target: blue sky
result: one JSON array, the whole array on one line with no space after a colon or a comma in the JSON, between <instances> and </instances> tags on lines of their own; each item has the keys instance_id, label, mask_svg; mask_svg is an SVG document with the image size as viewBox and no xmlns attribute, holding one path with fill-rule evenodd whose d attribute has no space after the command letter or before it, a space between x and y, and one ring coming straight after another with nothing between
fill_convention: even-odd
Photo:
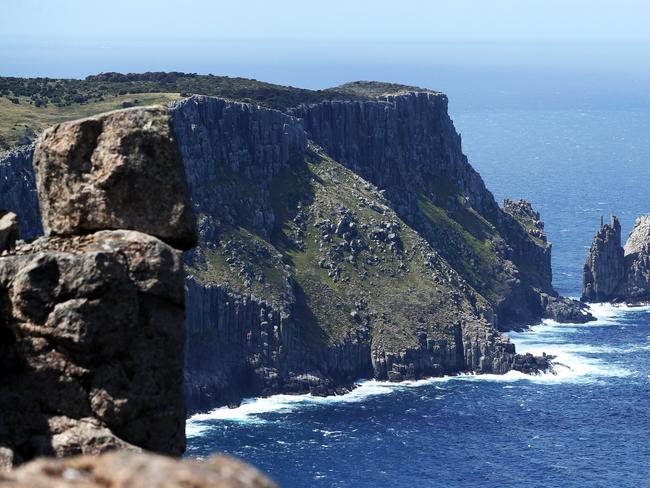
<instances>
[{"instance_id":1,"label":"blue sky","mask_svg":"<svg viewBox=\"0 0 650 488\"><path fill-rule=\"evenodd\" d=\"M63 38L114 39L125 37L164 37L184 40L225 38L234 39L317 39L322 40L361 39L529 40L650 40L650 30L646 27L650 13L650 3L645 0L409 0L330 0L326 1L290 0L112 0L106 3L82 0L2 0L1 33L10 36L34 36L54 40Z\"/></svg>"}]
</instances>

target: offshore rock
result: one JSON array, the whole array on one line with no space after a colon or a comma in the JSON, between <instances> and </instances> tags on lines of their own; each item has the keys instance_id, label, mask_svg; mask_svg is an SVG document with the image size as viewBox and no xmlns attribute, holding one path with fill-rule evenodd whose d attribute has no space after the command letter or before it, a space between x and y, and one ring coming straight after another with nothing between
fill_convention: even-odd
<instances>
[{"instance_id":1,"label":"offshore rock","mask_svg":"<svg viewBox=\"0 0 650 488\"><path fill-rule=\"evenodd\" d=\"M620 224L616 218L612 216L612 223L608 225L603 225L595 237L590 249L584 269L583 300L592 302L615 301L624 301L630 303L638 303L647 301L650 297L650 216L638 217L624 247L621 247Z\"/></svg>"},{"instance_id":2,"label":"offshore rock","mask_svg":"<svg viewBox=\"0 0 650 488\"><path fill-rule=\"evenodd\" d=\"M60 124L48 129L42 134L34 153L34 165L41 212L45 231L58 235L82 234L107 229L132 229L154 235L180 249L190 249L196 242L195 221L186 197L186 184L179 152L170 125L169 111L161 106L111 112L85 119Z\"/></svg>"},{"instance_id":3,"label":"offshore rock","mask_svg":"<svg viewBox=\"0 0 650 488\"><path fill-rule=\"evenodd\" d=\"M582 297L584 301L593 302L605 302L615 298L617 289L620 285L625 275L625 264L624 251L621 245L621 228L620 223L616 216L611 216L611 224L602 224L591 244L583 270L583 290Z\"/></svg>"},{"instance_id":4,"label":"offshore rock","mask_svg":"<svg viewBox=\"0 0 650 488\"><path fill-rule=\"evenodd\" d=\"M650 215L646 215L638 218L624 248L625 264L625 277L624 284L617 291L620 297L627 301L636 302L646 301L650 299Z\"/></svg>"},{"instance_id":5,"label":"offshore rock","mask_svg":"<svg viewBox=\"0 0 650 488\"><path fill-rule=\"evenodd\" d=\"M0 473L0 488L124 488L137 487L160 488L253 488L276 488L278 486L257 470L235 459L225 456L213 456L204 461L184 460L176 460L159 455L140 453L117 452L94 456L80 456L62 460L44 459L33 461L11 472L4 474Z\"/></svg>"},{"instance_id":6,"label":"offshore rock","mask_svg":"<svg viewBox=\"0 0 650 488\"><path fill-rule=\"evenodd\" d=\"M544 318L550 319L562 323L586 323L597 319L591 313L588 306L582 302L565 297L559 297L542 294L542 305L544 309Z\"/></svg>"}]
</instances>

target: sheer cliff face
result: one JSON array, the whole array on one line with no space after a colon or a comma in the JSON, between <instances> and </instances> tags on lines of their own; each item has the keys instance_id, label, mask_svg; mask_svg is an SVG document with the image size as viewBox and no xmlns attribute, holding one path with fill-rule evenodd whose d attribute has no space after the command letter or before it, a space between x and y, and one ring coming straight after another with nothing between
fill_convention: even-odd
<instances>
[{"instance_id":1,"label":"sheer cliff face","mask_svg":"<svg viewBox=\"0 0 650 488\"><path fill-rule=\"evenodd\" d=\"M332 128L344 142L321 148L309 144L303 127L309 115L297 109L292 116L239 103L200 97L186 99L172 107L174 125L187 174L202 241L198 250L188 257L192 276L188 282L187 396L193 409L237 401L241 396L280 391L330 392L361 377L400 379L465 371L504 373L514 365L514 348L496 332L492 305L457 272L437 246L441 240L423 238L406 219L418 223L427 218L420 204L435 217L426 228L435 236L436 223L444 222L441 231L493 260L492 245L502 245L502 252L515 256L523 247L510 248L489 221L472 208L470 201L501 226L512 226L515 235L528 246L533 240L516 219L500 210L478 176L460 153L460 140L446 114L446 99L441 95L415 94L388 101L345 105L333 102ZM341 164L336 158L347 158L356 153L377 164L369 172L363 165ZM479 240L457 223L462 216L469 219L483 239ZM474 263L477 278L486 264L468 251L465 261ZM346 139L348 133L338 128L348 128L365 145ZM350 110L357 118L345 119ZM382 175L369 183L374 173Z\"/></svg>"},{"instance_id":2,"label":"sheer cliff face","mask_svg":"<svg viewBox=\"0 0 650 488\"><path fill-rule=\"evenodd\" d=\"M624 247L621 246L621 227L617 217L612 217L611 224L602 225L595 237L590 248L584 268L583 300L591 302L620 301L627 301L632 302L645 301L650 298L650 216L642 216L636 220L635 225Z\"/></svg>"},{"instance_id":3,"label":"sheer cliff face","mask_svg":"<svg viewBox=\"0 0 650 488\"><path fill-rule=\"evenodd\" d=\"M541 315L539 292L553 294L549 245L543 234L543 227L530 234L525 215L500 209L478 173L471 167L461 149L461 140L447 112L447 98L443 94L430 92L414 92L382 97L374 101L334 101L296 107L291 113L303 119L309 136L336 160L385 191L387 199L400 217L420 233L480 293L490 301L496 309L500 326L525 322Z\"/></svg>"},{"instance_id":4,"label":"sheer cliff face","mask_svg":"<svg viewBox=\"0 0 650 488\"><path fill-rule=\"evenodd\" d=\"M19 215L20 235L25 239L30 239L42 234L42 229L36 189L34 172L32 166L32 159L35 146L31 145L12 151L0 156L0 209L11 211Z\"/></svg>"}]
</instances>

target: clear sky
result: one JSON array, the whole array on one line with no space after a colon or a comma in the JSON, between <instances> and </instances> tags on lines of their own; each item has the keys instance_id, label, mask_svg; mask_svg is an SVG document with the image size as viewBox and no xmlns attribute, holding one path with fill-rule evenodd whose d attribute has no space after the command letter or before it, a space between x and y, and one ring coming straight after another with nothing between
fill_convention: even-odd
<instances>
[{"instance_id":1,"label":"clear sky","mask_svg":"<svg viewBox=\"0 0 650 488\"><path fill-rule=\"evenodd\" d=\"M515 40L650 40L650 3L646 0L329 0L115 0L100 2L89 0L1 0L0 31L9 36L36 36L49 39L76 37L87 39L160 36L185 40L207 38L253 39L378 39Z\"/></svg>"},{"instance_id":2,"label":"clear sky","mask_svg":"<svg viewBox=\"0 0 650 488\"><path fill-rule=\"evenodd\" d=\"M23 76L80 77L99 72L183 71L248 77L309 88L322 88L357 79L378 79L441 89L467 103L489 100L502 95L549 100L560 95L565 100L579 100L588 92L593 100L623 93L640 93L650 101L650 27L650 0L327 0L114 0L101 2L90 0L0 0L0 75Z\"/></svg>"}]
</instances>

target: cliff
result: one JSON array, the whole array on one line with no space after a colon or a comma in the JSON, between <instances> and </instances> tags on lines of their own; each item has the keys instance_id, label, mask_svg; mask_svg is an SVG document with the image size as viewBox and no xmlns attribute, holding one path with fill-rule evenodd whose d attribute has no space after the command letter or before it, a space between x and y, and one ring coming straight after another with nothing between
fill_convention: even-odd
<instances>
[{"instance_id":1,"label":"cliff","mask_svg":"<svg viewBox=\"0 0 650 488\"><path fill-rule=\"evenodd\" d=\"M302 105L289 112L303 119L309 136L336 160L385 191L390 205L403 220L427 240L472 287L490 302L496 313L498 326L503 329L532 322L544 315L542 294L556 296L552 287L551 248L543 233L543 226L536 226L540 221L528 204L522 206L509 202L501 209L463 153L460 139L447 112L447 97L441 93L428 91L407 91L392 95L380 95L373 101L327 101L316 104ZM357 85L353 89L367 91L373 84Z\"/></svg>"},{"instance_id":2,"label":"cliff","mask_svg":"<svg viewBox=\"0 0 650 488\"><path fill-rule=\"evenodd\" d=\"M0 209L11 211L20 215L20 234L25 239L32 239L42 234L42 228L36 190L35 179L32 163L34 145L29 145L6 153L0 156Z\"/></svg>"},{"instance_id":3,"label":"cliff","mask_svg":"<svg viewBox=\"0 0 650 488\"><path fill-rule=\"evenodd\" d=\"M613 216L610 224L601 225L592 243L584 266L583 291L582 300L591 302L622 301L634 303L650 300L650 216L643 216L637 219L624 248L621 245L621 227L617 218Z\"/></svg>"},{"instance_id":4,"label":"cliff","mask_svg":"<svg viewBox=\"0 0 650 488\"><path fill-rule=\"evenodd\" d=\"M285 392L336 393L364 376L395 380L468 371L503 373L513 368L530 371L548 368L548 361L520 357L500 331L534 322L544 316L583 321L590 317L573 302L556 296L551 284L551 247L544 235L541 220L528 203L506 201L502 210L461 151L461 141L447 113L447 98L441 93L383 84L357 83L338 88L348 94L347 101L325 100L279 111L236 101L196 96L170 104L172 136L180 150L199 233L199 247L185 254L187 318L185 389L190 411L236 402L245 396ZM121 194L125 201L133 194L143 208L150 209L150 189L144 184ZM80 211L86 203L77 199L73 221L89 233L98 227ZM121 228L105 207L109 229ZM110 179L97 179L97 188L110 188ZM82 198L102 203L104 197L88 194ZM20 215L24 209L14 204L6 206ZM23 205L29 205L29 192L22 192ZM95 130L90 123L88 137L92 142ZM157 229L146 231L166 240ZM66 222L59 221L54 229L65 229ZM162 208L169 217L180 215Z\"/></svg>"},{"instance_id":5,"label":"cliff","mask_svg":"<svg viewBox=\"0 0 650 488\"><path fill-rule=\"evenodd\" d=\"M163 108L112 113L54 127L43 134L33 156L43 228L48 235L30 243L6 241L0 261L0 445L0 469L41 456L67 456L80 453L97 454L111 449L150 450L179 456L185 449L185 407L182 395L184 326L184 277L181 252L195 241L194 219L189 208L182 164L170 130L169 116ZM136 214L131 204L134 189L146 187L150 206L139 206ZM159 239L142 231L159 234Z\"/></svg>"},{"instance_id":6,"label":"cliff","mask_svg":"<svg viewBox=\"0 0 650 488\"><path fill-rule=\"evenodd\" d=\"M383 160L391 178L367 182L361 167L341 164L337 159L346 157L343 151L307 142L315 134L304 131L305 114L296 109L292 115L235 102L194 96L173 105L171 111L199 223L200 245L188 258L192 275L188 282L187 396L191 408L204 409L216 404L235 403L242 397L284 391L329 394L363 376L395 380L468 371L503 373L518 365L513 346L496 331L494 308L455 268L441 251L443 240L425 239L405 218L418 222L405 210L415 192L405 190L394 202L385 187L407 185L417 179L428 182L443 173L448 181L464 181L473 201L520 239L512 255L538 262L545 275L535 278L541 289L550 291L550 246L538 245L515 218L500 210L474 170L463 160L441 160L430 135L418 143L431 163L419 167L402 154L413 141L373 139L365 150L374 152L369 161ZM434 120L447 105L438 108L435 101L421 116L404 110L404 119L395 119L394 125L412 119L423 125L403 128L403 137L424 132L442 135ZM488 262L492 258L492 242L478 241L445 211L444 225L436 229L468 239ZM465 225L476 224L503 244L494 226L469 207L451 204L454 218L472 217ZM376 120L377 114L350 121L342 120L332 124L352 131L363 129L363 120ZM483 274L479 264L471 276L501 285L501 276ZM349 102L370 111L386 110L385 102ZM427 93L405 95L399 100L418 100ZM535 311L527 316L541 315L542 306L538 293ZM528 249L541 249L536 255L525 255Z\"/></svg>"}]
</instances>

